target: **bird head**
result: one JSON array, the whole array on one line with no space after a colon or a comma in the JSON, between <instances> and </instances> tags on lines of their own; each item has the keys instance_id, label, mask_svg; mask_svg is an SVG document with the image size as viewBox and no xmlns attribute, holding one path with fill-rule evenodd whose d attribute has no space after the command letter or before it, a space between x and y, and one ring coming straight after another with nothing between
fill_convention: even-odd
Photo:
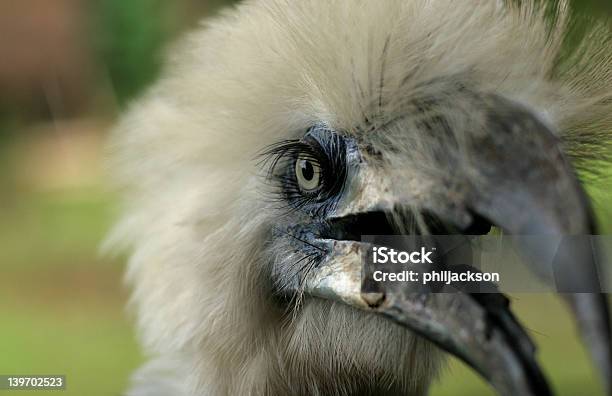
<instances>
[{"instance_id":1,"label":"bird head","mask_svg":"<svg viewBox=\"0 0 612 396\"><path fill-rule=\"evenodd\" d=\"M173 46L163 77L124 117L111 142L113 171L125 193L125 213L111 240L132 248L128 278L134 288L133 299L145 345L165 364L149 366L145 372L166 368L177 389L193 389L210 394L424 394L438 370L441 355L434 344L472 364L502 394L548 394L547 385L533 357L533 347L501 295L483 297L465 293L416 296L396 287L366 294L361 289L363 234L486 234L493 226L509 234L575 235L596 233L591 206L574 169L605 148L604 139L612 124L610 116L611 61L608 29L597 26L577 58L560 59L568 8L560 5L555 23L548 24L545 8L488 1L301 1L263 0L247 2L219 17ZM610 378L610 333L607 306L601 294L568 294L567 298L606 381ZM597 280L595 260L575 251L565 261L580 266L577 288L592 291ZM587 65L579 61L587 55L592 59Z\"/></svg>"}]
</instances>

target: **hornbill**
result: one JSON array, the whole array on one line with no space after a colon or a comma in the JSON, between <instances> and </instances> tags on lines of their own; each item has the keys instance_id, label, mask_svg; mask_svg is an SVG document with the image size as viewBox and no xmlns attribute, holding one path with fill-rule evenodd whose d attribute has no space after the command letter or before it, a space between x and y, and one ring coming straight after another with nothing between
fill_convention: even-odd
<instances>
[{"instance_id":1,"label":"hornbill","mask_svg":"<svg viewBox=\"0 0 612 396\"><path fill-rule=\"evenodd\" d=\"M577 175L591 175L588 165L603 158L612 129L612 35L607 25L593 22L578 48L570 52L564 44L569 25L569 5L543 6L542 2L477 0L249 0L223 13L172 46L161 78L124 115L110 140L110 167L124 198L123 214L109 242L130 251L128 277L143 343L152 359L136 373L129 395L426 395L448 351L470 364L502 395L546 395L551 393L534 358L534 348L501 293L407 293L400 286L367 294L360 289L362 235L381 234L431 235L446 229L462 235L485 234L492 226L509 235L586 235L596 233L591 206ZM602 293L564 293L581 333L609 391L612 377L608 309ZM565 262L577 291L596 291L596 258L571 249Z\"/></svg>"}]
</instances>

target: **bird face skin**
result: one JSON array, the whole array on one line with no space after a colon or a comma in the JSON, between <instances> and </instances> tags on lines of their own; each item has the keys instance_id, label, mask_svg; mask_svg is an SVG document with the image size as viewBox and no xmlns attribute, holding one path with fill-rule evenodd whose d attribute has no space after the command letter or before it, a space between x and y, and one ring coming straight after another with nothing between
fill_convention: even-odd
<instances>
[{"instance_id":1,"label":"bird face skin","mask_svg":"<svg viewBox=\"0 0 612 396\"><path fill-rule=\"evenodd\" d=\"M552 24L545 17L550 11L533 4L470 0L303 1L253 0L226 12L175 45L160 80L125 114L111 140L110 168L123 193L124 211L110 242L131 252L127 276L142 343L153 359L136 374L130 395L426 395L448 351L475 368L501 396L552 394L535 358L535 348L510 309L509 299L499 293L413 293L400 283L365 292L362 288L362 254L370 248L363 235L483 235L494 227L509 235L587 235L597 233L590 203L577 174L590 175L588 165L606 151L612 128L612 53L609 27L594 24L589 37L574 54L565 54L562 43L568 22L568 5L560 4ZM585 343L609 390L612 376L609 315L604 295L583 292L597 290L596 252L585 246L568 251L561 262L562 281L572 288L561 297L568 302ZM541 260L532 260L534 276L545 276ZM520 250L537 259L538 252L527 242Z\"/></svg>"}]
</instances>

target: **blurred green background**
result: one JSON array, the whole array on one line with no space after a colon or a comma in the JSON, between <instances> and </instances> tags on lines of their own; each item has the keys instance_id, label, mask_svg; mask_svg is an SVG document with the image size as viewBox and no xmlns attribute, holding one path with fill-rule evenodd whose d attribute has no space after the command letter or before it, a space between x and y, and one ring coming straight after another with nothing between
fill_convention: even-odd
<instances>
[{"instance_id":1,"label":"blurred green background","mask_svg":"<svg viewBox=\"0 0 612 396\"><path fill-rule=\"evenodd\" d=\"M0 5L0 228L0 374L67 374L68 389L61 394L78 396L119 395L126 387L131 371L143 361L124 307L128 295L121 282L123 260L99 256L98 247L113 220L114 197L104 186L100 154L106 133L124 106L155 78L164 46L183 31L195 26L199 20L230 1L190 0L165 1L161 0L3 0ZM539 295L514 296L515 307L541 348L540 357L559 395L597 395L603 394L583 350L574 337L574 330L564 309L554 297ZM434 396L456 395L475 396L493 394L481 380L460 363L453 361L433 391ZM603 19L612 12L612 5L605 1L574 1L575 12ZM612 205L605 187L595 192L600 220L609 234L612 230ZM40 394L20 390L19 395Z\"/></svg>"}]
</instances>

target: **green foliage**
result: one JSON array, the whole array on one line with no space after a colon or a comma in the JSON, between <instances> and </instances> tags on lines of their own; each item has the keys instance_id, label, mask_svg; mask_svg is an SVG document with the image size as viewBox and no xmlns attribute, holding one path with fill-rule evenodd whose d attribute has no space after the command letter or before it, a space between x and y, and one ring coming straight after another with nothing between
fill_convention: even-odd
<instances>
[{"instance_id":1,"label":"green foliage","mask_svg":"<svg viewBox=\"0 0 612 396\"><path fill-rule=\"evenodd\" d=\"M107 69L119 102L122 103L137 94L143 88L154 79L159 69L160 63L160 52L171 33L172 2L166 2L162 0L106 0L94 2L91 7L93 46L101 65Z\"/></svg>"},{"instance_id":2,"label":"green foliage","mask_svg":"<svg viewBox=\"0 0 612 396\"><path fill-rule=\"evenodd\" d=\"M67 396L103 396L122 395L128 385L129 375L142 361L129 322L116 301L106 304L80 297L71 300L67 298L59 303L57 297L50 298L51 301L44 301L45 296L33 302L18 295L7 293L3 290L0 294L0 313L3 319L0 328L0 372L4 374L66 374L66 391L30 391L0 392L4 395L36 396L49 394ZM75 283L69 286L73 288L83 287Z\"/></svg>"}]
</instances>

